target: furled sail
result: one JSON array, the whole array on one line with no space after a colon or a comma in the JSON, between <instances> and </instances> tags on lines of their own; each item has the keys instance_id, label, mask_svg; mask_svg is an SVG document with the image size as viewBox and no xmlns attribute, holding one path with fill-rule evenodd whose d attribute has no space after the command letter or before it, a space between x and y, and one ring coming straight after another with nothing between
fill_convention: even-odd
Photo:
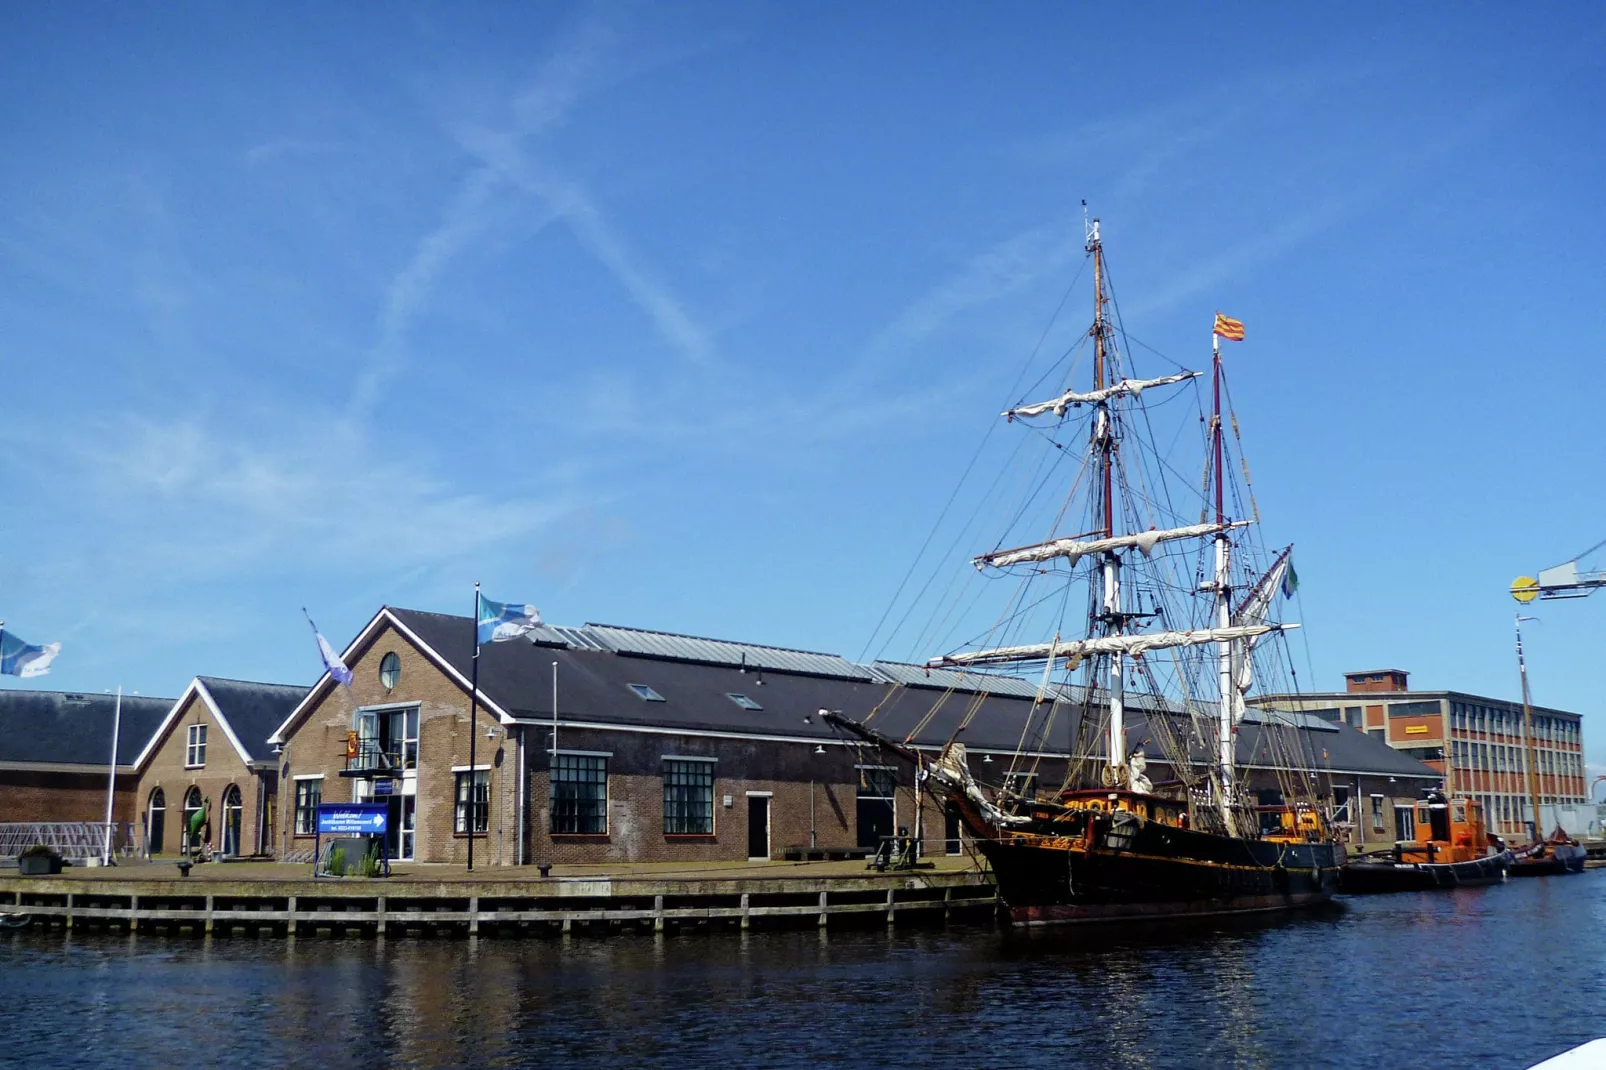
<instances>
[{"instance_id":1,"label":"furled sail","mask_svg":"<svg viewBox=\"0 0 1606 1070\"><path fill-rule=\"evenodd\" d=\"M1139 656L1150 650L1255 638L1271 632L1299 626L1295 624L1263 624L1109 636L1006 647L952 654L930 659L927 664L932 667L1030 662L1051 657L1065 657L1077 662L1088 655L1124 653Z\"/></svg>"},{"instance_id":2,"label":"furled sail","mask_svg":"<svg viewBox=\"0 0 1606 1070\"><path fill-rule=\"evenodd\" d=\"M1280 554L1233 615L1232 621L1235 626L1257 625L1263 623L1290 564L1292 547L1290 546ZM1235 723L1241 721L1245 711L1245 697L1254 685L1252 653L1258 637L1251 637L1232 649L1233 703L1233 718Z\"/></svg>"},{"instance_id":3,"label":"furled sail","mask_svg":"<svg viewBox=\"0 0 1606 1070\"><path fill-rule=\"evenodd\" d=\"M1109 387L1088 392L1068 391L1057 398L1008 410L1002 414L1007 418L1036 416L1051 411L1062 417L1070 406L1096 403L1120 396L1138 397L1143 390L1157 386L1166 385L1194 378L1203 373L1195 371L1188 371L1183 373L1147 380L1123 379Z\"/></svg>"},{"instance_id":4,"label":"furled sail","mask_svg":"<svg viewBox=\"0 0 1606 1070\"><path fill-rule=\"evenodd\" d=\"M1148 557L1159 542L1178 539L1210 536L1234 528L1246 526L1250 521L1237 521L1224 524L1201 524L1172 529L1155 530L1091 540L1066 538L980 555L973 560L976 567L1004 567L1013 564L1063 558L1074 565L1081 557L1108 551L1136 548Z\"/></svg>"}]
</instances>

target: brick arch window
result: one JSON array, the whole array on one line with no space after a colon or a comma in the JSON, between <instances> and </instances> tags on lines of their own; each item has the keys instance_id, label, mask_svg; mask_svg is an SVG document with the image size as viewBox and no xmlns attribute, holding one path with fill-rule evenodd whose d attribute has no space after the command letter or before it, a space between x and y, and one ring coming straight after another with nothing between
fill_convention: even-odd
<instances>
[{"instance_id":1,"label":"brick arch window","mask_svg":"<svg viewBox=\"0 0 1606 1070\"><path fill-rule=\"evenodd\" d=\"M237 856L242 853L240 848L243 813L243 801L240 789L237 784L230 784L225 790L222 797L222 854L229 856Z\"/></svg>"},{"instance_id":2,"label":"brick arch window","mask_svg":"<svg viewBox=\"0 0 1606 1070\"><path fill-rule=\"evenodd\" d=\"M194 813L203 810L204 804L202 795L198 787L192 786L188 790L185 796L183 806L183 821L181 827L181 842L188 848L192 850L199 847L201 841L198 836L192 840L190 830Z\"/></svg>"},{"instance_id":3,"label":"brick arch window","mask_svg":"<svg viewBox=\"0 0 1606 1070\"><path fill-rule=\"evenodd\" d=\"M166 810L165 795L161 788L157 787L151 792L148 805L147 828L147 854L160 854L164 850L165 840L165 814Z\"/></svg>"}]
</instances>

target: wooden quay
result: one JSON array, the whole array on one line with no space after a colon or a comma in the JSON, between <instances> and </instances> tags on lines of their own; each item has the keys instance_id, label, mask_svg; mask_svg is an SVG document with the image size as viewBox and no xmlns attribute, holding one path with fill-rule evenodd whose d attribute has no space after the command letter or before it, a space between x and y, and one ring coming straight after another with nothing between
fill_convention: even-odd
<instances>
[{"instance_id":1,"label":"wooden quay","mask_svg":"<svg viewBox=\"0 0 1606 1070\"><path fill-rule=\"evenodd\" d=\"M995 890L985 875L967 859L943 860L937 868L879 873L867 871L863 862L766 863L753 865L573 867L533 880L528 870L465 872L461 866L399 866L390 878L311 878L308 866L244 863L202 865L185 878L169 863L69 870L51 877L0 876L0 914L28 917L31 928L209 935L286 936L330 935L449 936L651 933L863 924L942 924L952 921L991 922L996 912Z\"/></svg>"}]
</instances>

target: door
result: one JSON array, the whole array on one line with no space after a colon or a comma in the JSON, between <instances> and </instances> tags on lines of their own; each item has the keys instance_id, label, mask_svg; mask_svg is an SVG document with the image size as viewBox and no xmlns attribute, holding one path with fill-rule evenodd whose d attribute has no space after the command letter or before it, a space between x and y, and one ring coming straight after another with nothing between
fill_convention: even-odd
<instances>
[{"instance_id":1,"label":"door","mask_svg":"<svg viewBox=\"0 0 1606 1070\"><path fill-rule=\"evenodd\" d=\"M766 796L748 796L748 838L749 860L767 860L770 856L770 833L769 828L770 806L770 798Z\"/></svg>"},{"instance_id":2,"label":"door","mask_svg":"<svg viewBox=\"0 0 1606 1070\"><path fill-rule=\"evenodd\" d=\"M962 845L960 829L960 816L957 808L950 804L944 808L944 833L946 854L957 855L962 853Z\"/></svg>"},{"instance_id":3,"label":"door","mask_svg":"<svg viewBox=\"0 0 1606 1070\"><path fill-rule=\"evenodd\" d=\"M147 853L154 855L160 854L164 851L165 837L165 796L161 788L157 788L151 793L147 829Z\"/></svg>"}]
</instances>

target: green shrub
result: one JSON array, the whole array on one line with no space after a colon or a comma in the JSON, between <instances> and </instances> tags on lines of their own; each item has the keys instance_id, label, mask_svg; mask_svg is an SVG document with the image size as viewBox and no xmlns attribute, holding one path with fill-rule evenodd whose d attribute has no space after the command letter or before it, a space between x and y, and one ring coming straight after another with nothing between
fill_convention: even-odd
<instances>
[{"instance_id":1,"label":"green shrub","mask_svg":"<svg viewBox=\"0 0 1606 1070\"><path fill-rule=\"evenodd\" d=\"M37 843L21 851L20 857L34 858L39 857L57 857L57 852L52 848L42 843Z\"/></svg>"}]
</instances>

